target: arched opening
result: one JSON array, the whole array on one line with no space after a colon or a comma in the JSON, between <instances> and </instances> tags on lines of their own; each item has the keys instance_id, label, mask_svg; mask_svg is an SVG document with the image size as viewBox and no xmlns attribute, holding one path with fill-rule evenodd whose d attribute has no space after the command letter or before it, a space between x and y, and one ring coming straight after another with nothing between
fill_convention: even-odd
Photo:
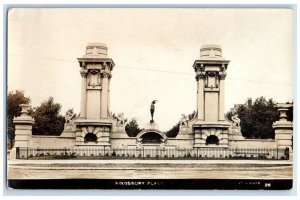
<instances>
[{"instance_id":1,"label":"arched opening","mask_svg":"<svg viewBox=\"0 0 300 200\"><path fill-rule=\"evenodd\" d=\"M157 133L153 132L148 132L146 133L141 136L142 140L142 143L145 144L160 144L161 142L161 140L163 137Z\"/></svg>"},{"instance_id":2,"label":"arched opening","mask_svg":"<svg viewBox=\"0 0 300 200\"><path fill-rule=\"evenodd\" d=\"M87 133L84 138L84 141L85 143L90 142L96 142L97 144L97 136L95 134L91 133Z\"/></svg>"},{"instance_id":3,"label":"arched opening","mask_svg":"<svg viewBox=\"0 0 300 200\"><path fill-rule=\"evenodd\" d=\"M218 137L214 135L211 135L207 137L206 141L206 145L211 145L212 144L219 145L219 141Z\"/></svg>"}]
</instances>

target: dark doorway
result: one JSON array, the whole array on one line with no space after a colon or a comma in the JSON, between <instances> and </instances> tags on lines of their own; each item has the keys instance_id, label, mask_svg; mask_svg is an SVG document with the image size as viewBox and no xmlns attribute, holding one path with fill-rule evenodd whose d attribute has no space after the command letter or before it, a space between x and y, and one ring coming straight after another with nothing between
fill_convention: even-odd
<instances>
[{"instance_id":1,"label":"dark doorway","mask_svg":"<svg viewBox=\"0 0 300 200\"><path fill-rule=\"evenodd\" d=\"M161 140L162 136L154 132L148 132L141 136L142 140L142 143L145 144L160 144L161 142Z\"/></svg>"},{"instance_id":2,"label":"dark doorway","mask_svg":"<svg viewBox=\"0 0 300 200\"><path fill-rule=\"evenodd\" d=\"M211 135L207 137L206 141L206 145L214 144L219 145L219 141L218 137L214 135Z\"/></svg>"},{"instance_id":3,"label":"dark doorway","mask_svg":"<svg viewBox=\"0 0 300 200\"><path fill-rule=\"evenodd\" d=\"M84 138L84 142L86 143L87 142L96 142L97 144L97 136L95 134L91 133L87 133Z\"/></svg>"}]
</instances>

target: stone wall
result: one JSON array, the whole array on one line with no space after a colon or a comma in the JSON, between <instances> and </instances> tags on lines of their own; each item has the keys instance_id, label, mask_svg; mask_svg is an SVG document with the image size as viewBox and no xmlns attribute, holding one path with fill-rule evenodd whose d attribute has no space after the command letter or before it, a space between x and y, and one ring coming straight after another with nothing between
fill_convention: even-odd
<instances>
[{"instance_id":1,"label":"stone wall","mask_svg":"<svg viewBox=\"0 0 300 200\"><path fill-rule=\"evenodd\" d=\"M187 149L192 149L194 144L194 139L193 137L179 138L175 137L177 138L168 138L166 144L166 145L170 145L180 147L189 148Z\"/></svg>"},{"instance_id":2,"label":"stone wall","mask_svg":"<svg viewBox=\"0 0 300 200\"><path fill-rule=\"evenodd\" d=\"M52 149L59 148L65 148L74 147L75 145L75 139L76 141L75 133L63 133L62 135L58 136L47 136L37 135L33 135L30 140L29 145L30 148L38 148L36 147L43 148L54 148Z\"/></svg>"},{"instance_id":3,"label":"stone wall","mask_svg":"<svg viewBox=\"0 0 300 200\"><path fill-rule=\"evenodd\" d=\"M258 148L256 149L265 148L276 148L277 146L277 144L275 140L269 139L243 139L245 140L240 140L230 141L229 143L229 147L233 148L237 147L238 148L254 148L252 149Z\"/></svg>"},{"instance_id":4,"label":"stone wall","mask_svg":"<svg viewBox=\"0 0 300 200\"><path fill-rule=\"evenodd\" d=\"M30 140L29 147L34 148L57 148L74 147L76 138L74 133L69 132L65 132L59 136L51 136L33 135ZM277 148L277 144L276 140L268 139L242 139L240 140L230 140L228 146L231 148L273 148ZM111 133L110 138L111 148L123 148L127 146L132 146L137 145L137 137L130 137L125 133ZM165 145L175 146L187 148L194 148L194 136L190 134L182 134L175 138L167 138Z\"/></svg>"},{"instance_id":5,"label":"stone wall","mask_svg":"<svg viewBox=\"0 0 300 200\"><path fill-rule=\"evenodd\" d=\"M135 145L137 144L137 140L136 137L127 137L129 136L125 133L112 133L111 132L110 137L111 148L124 148L126 146L131 145Z\"/></svg>"}]
</instances>

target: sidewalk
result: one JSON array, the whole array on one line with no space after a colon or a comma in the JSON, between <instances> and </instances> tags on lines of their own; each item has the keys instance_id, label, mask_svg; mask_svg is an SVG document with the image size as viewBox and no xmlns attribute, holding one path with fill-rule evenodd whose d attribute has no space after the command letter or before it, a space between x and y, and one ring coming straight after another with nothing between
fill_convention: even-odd
<instances>
[{"instance_id":1,"label":"sidewalk","mask_svg":"<svg viewBox=\"0 0 300 200\"><path fill-rule=\"evenodd\" d=\"M20 160L8 160L8 165L14 165L25 164L29 165L58 164L75 164L73 165L80 164L182 164L186 165L193 164L242 164L267 165L292 165L294 161L286 160L24 160L18 159Z\"/></svg>"},{"instance_id":2,"label":"sidewalk","mask_svg":"<svg viewBox=\"0 0 300 200\"><path fill-rule=\"evenodd\" d=\"M16 160L8 162L8 175L9 179L84 179L175 179L260 179L292 179L293 175L293 166L291 161L281 160L272 161L266 160Z\"/></svg>"}]
</instances>

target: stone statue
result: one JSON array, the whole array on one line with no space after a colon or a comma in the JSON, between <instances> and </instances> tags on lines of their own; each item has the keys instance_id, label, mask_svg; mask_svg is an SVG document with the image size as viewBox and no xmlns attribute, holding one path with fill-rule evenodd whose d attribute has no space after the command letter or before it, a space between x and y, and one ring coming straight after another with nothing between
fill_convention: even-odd
<instances>
[{"instance_id":1,"label":"stone statue","mask_svg":"<svg viewBox=\"0 0 300 200\"><path fill-rule=\"evenodd\" d=\"M157 101L158 100L153 100L151 104L150 110L151 116L151 118L150 123L154 123L153 117L154 115L155 108L155 104Z\"/></svg>"},{"instance_id":2,"label":"stone statue","mask_svg":"<svg viewBox=\"0 0 300 200\"><path fill-rule=\"evenodd\" d=\"M73 124L73 120L76 116L73 112L73 110L69 110L66 112L65 119L64 131L71 131L73 127L74 123Z\"/></svg>"},{"instance_id":3,"label":"stone statue","mask_svg":"<svg viewBox=\"0 0 300 200\"><path fill-rule=\"evenodd\" d=\"M126 123L127 119L124 118L124 113L118 113L117 115L113 114L113 118L115 118L116 119L118 124L123 125Z\"/></svg>"},{"instance_id":4,"label":"stone statue","mask_svg":"<svg viewBox=\"0 0 300 200\"><path fill-rule=\"evenodd\" d=\"M116 128L116 132L125 132L125 124L127 121L128 120L124 117L124 113L122 112L120 113L116 114L118 115L114 114L112 116L117 122L115 128Z\"/></svg>"},{"instance_id":5,"label":"stone statue","mask_svg":"<svg viewBox=\"0 0 300 200\"><path fill-rule=\"evenodd\" d=\"M232 133L235 134L241 134L240 119L239 120L238 115L234 115L231 117L232 123L231 128L230 128Z\"/></svg>"},{"instance_id":6,"label":"stone statue","mask_svg":"<svg viewBox=\"0 0 300 200\"><path fill-rule=\"evenodd\" d=\"M240 127L240 118L239 120L238 115L233 115L231 119L232 119L233 123L233 126L238 127Z\"/></svg>"},{"instance_id":7,"label":"stone statue","mask_svg":"<svg viewBox=\"0 0 300 200\"><path fill-rule=\"evenodd\" d=\"M73 119L73 115L71 111L67 111L66 114L65 118L65 122L66 124L70 124L71 122L72 117Z\"/></svg>"},{"instance_id":8,"label":"stone statue","mask_svg":"<svg viewBox=\"0 0 300 200\"><path fill-rule=\"evenodd\" d=\"M181 123L182 126L188 126L188 121L189 121L188 117L184 114L182 114Z\"/></svg>"}]
</instances>

